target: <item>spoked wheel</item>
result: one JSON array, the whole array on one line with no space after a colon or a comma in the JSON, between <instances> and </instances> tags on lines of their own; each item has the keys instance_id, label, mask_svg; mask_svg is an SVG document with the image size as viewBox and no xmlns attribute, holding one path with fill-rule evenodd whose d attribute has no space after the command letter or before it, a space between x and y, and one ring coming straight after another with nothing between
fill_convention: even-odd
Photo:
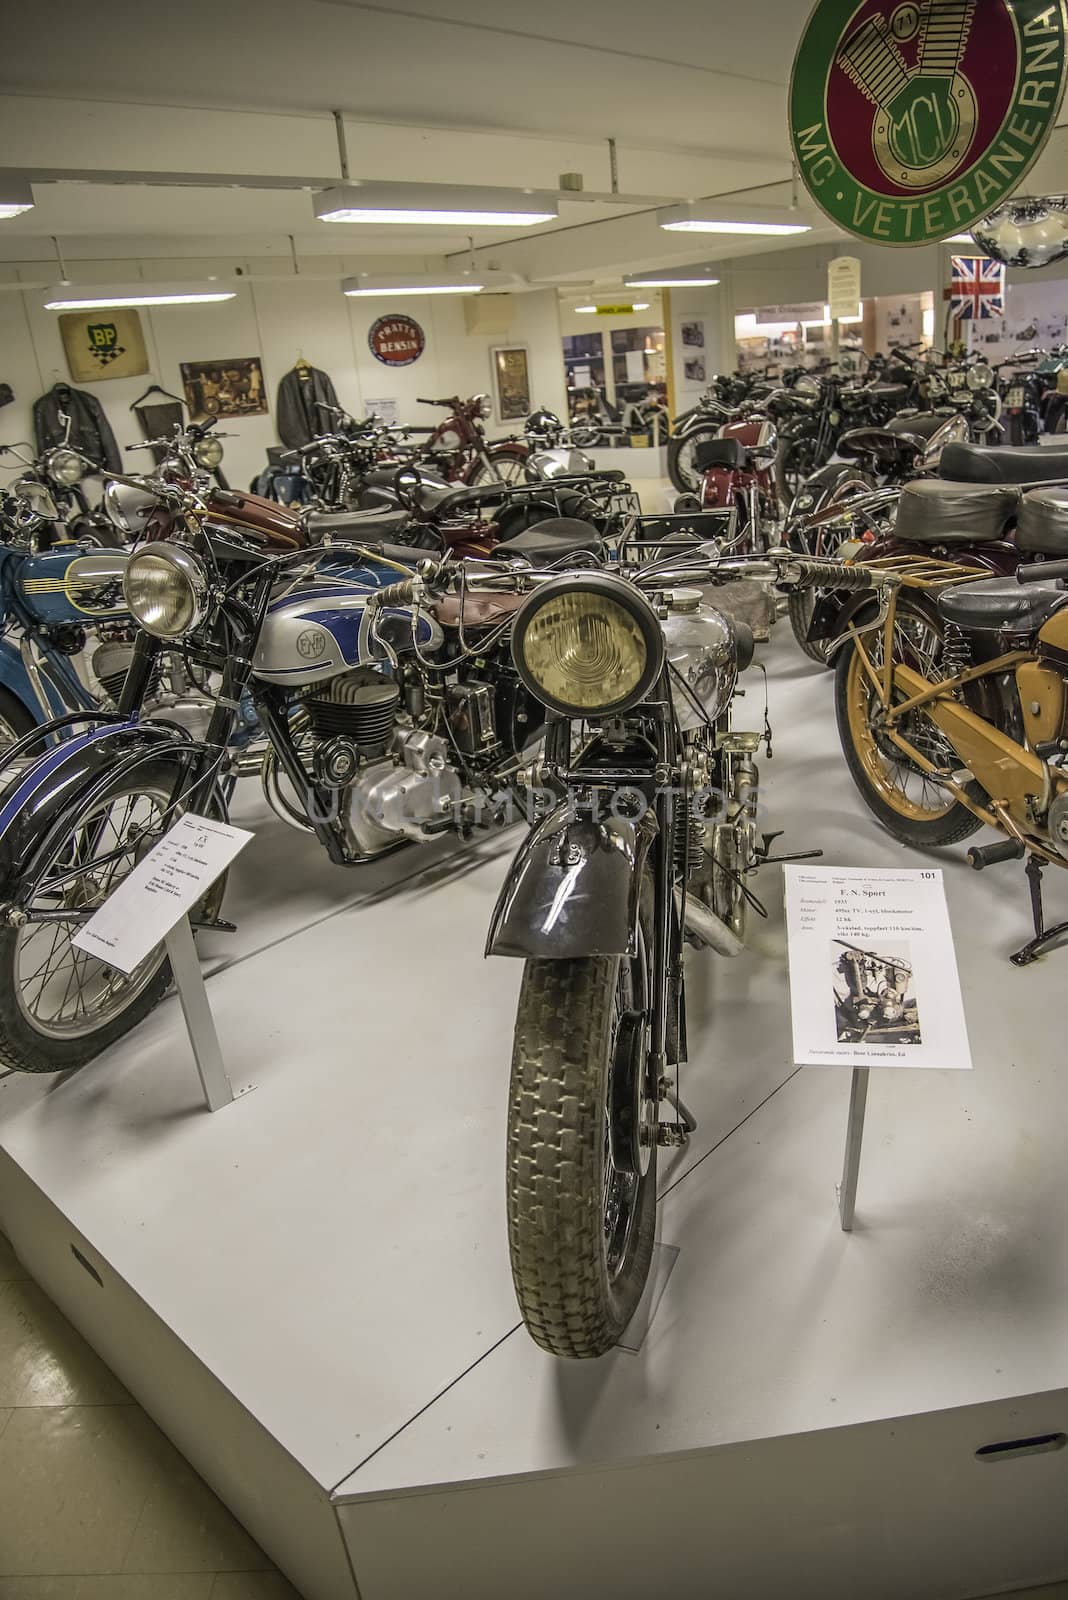
<instances>
[{"instance_id":1,"label":"spoked wheel","mask_svg":"<svg viewBox=\"0 0 1068 1600\"><path fill-rule=\"evenodd\" d=\"M502 452L489 455L489 466L480 461L475 468L469 481L473 484L489 484L497 481L507 484L523 484L526 480L526 457L512 452Z\"/></svg>"},{"instance_id":2,"label":"spoked wheel","mask_svg":"<svg viewBox=\"0 0 1068 1600\"><path fill-rule=\"evenodd\" d=\"M922 848L953 844L978 830L983 824L944 787L895 745L884 728L880 699L854 643L841 647L836 668L836 710L840 737L848 766L866 805L891 833L905 843ZM936 617L899 595L893 646L895 657L933 682L939 681L942 637ZM951 772L962 764L946 738L921 708L908 714L899 725L901 736L938 769ZM873 665L878 666L883 658L882 633L870 633L863 638ZM905 696L895 690L898 704Z\"/></svg>"},{"instance_id":3,"label":"spoked wheel","mask_svg":"<svg viewBox=\"0 0 1068 1600\"><path fill-rule=\"evenodd\" d=\"M812 640L808 637L819 596L817 591L809 589L790 592L787 599L787 611L794 637L802 651L808 658L825 667L829 665L828 654L831 639Z\"/></svg>"},{"instance_id":4,"label":"spoked wheel","mask_svg":"<svg viewBox=\"0 0 1068 1600\"><path fill-rule=\"evenodd\" d=\"M0 1065L28 1072L52 1072L82 1065L137 1024L158 1003L170 981L170 973L163 946L157 946L129 976L71 943L83 919L62 915L99 907L164 831L175 774L160 770L118 783L77 816L65 838L33 867L34 886L25 907L32 917L21 926L0 928ZM31 920L34 912L47 914L48 920Z\"/></svg>"},{"instance_id":5,"label":"spoked wheel","mask_svg":"<svg viewBox=\"0 0 1068 1600\"><path fill-rule=\"evenodd\" d=\"M13 745L34 727L34 720L19 700L6 689L0 688L0 766L2 766L5 751Z\"/></svg>"},{"instance_id":6,"label":"spoked wheel","mask_svg":"<svg viewBox=\"0 0 1068 1600\"><path fill-rule=\"evenodd\" d=\"M694 453L699 445L718 438L719 426L716 422L704 425L699 425L669 439L667 463L668 473L672 484L679 493L695 493L700 495L705 474L698 469L694 461Z\"/></svg>"},{"instance_id":7,"label":"spoked wheel","mask_svg":"<svg viewBox=\"0 0 1068 1600\"><path fill-rule=\"evenodd\" d=\"M507 1206L512 1273L522 1317L533 1339L552 1355L576 1358L597 1358L615 1345L638 1305L649 1271L654 1239L656 1204L656 1102L645 1097L650 983L646 938L642 936L636 957L527 961L518 1007L509 1100L507 1151Z\"/></svg>"}]
</instances>

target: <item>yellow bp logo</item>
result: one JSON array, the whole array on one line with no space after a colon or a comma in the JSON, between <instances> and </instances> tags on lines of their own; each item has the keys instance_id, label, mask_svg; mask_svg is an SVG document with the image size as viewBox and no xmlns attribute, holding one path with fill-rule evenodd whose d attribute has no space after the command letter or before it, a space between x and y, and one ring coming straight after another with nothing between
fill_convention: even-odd
<instances>
[{"instance_id":1,"label":"yellow bp logo","mask_svg":"<svg viewBox=\"0 0 1068 1600\"><path fill-rule=\"evenodd\" d=\"M790 94L791 131L795 155L809 192L835 221L857 236L885 243L922 244L968 227L1012 193L1039 153L1056 120L1065 82L1066 24L1064 0L923 0L901 4L888 0L820 0L810 18L796 56Z\"/></svg>"},{"instance_id":2,"label":"yellow bp logo","mask_svg":"<svg viewBox=\"0 0 1068 1600\"><path fill-rule=\"evenodd\" d=\"M104 367L125 353L125 347L119 343L118 328L114 322L87 324L86 331L90 355Z\"/></svg>"}]
</instances>

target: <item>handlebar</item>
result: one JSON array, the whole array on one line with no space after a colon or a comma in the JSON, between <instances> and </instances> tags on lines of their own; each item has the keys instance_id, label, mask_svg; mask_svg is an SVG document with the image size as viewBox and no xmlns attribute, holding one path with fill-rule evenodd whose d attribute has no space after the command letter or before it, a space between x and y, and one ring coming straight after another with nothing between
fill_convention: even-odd
<instances>
[{"instance_id":1,"label":"handlebar","mask_svg":"<svg viewBox=\"0 0 1068 1600\"><path fill-rule=\"evenodd\" d=\"M418 403L432 406L452 408L456 407L459 403L456 397L451 398L435 399L420 397L416 397Z\"/></svg>"},{"instance_id":2,"label":"handlebar","mask_svg":"<svg viewBox=\"0 0 1068 1600\"><path fill-rule=\"evenodd\" d=\"M1019 566L1016 572L1017 582L1023 585L1044 582L1052 579L1057 580L1068 579L1068 559Z\"/></svg>"}]
</instances>

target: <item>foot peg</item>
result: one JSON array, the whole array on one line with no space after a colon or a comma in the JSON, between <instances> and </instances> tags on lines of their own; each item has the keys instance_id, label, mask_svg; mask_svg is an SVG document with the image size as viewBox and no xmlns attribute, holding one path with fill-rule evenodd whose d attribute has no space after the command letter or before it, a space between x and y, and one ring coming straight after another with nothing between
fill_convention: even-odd
<instances>
[{"instance_id":1,"label":"foot peg","mask_svg":"<svg viewBox=\"0 0 1068 1600\"><path fill-rule=\"evenodd\" d=\"M973 869L979 871L988 866L1011 860L1021 859L1025 853L1025 846L1018 840L1011 839L993 845L972 847L967 852L969 862Z\"/></svg>"}]
</instances>

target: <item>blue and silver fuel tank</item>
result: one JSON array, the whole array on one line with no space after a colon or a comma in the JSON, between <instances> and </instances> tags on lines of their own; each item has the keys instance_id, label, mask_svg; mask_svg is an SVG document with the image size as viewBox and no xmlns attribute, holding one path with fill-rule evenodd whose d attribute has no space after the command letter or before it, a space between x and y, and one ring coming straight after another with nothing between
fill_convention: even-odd
<instances>
[{"instance_id":1,"label":"blue and silver fuel tank","mask_svg":"<svg viewBox=\"0 0 1068 1600\"><path fill-rule=\"evenodd\" d=\"M356 666L383 660L384 652L360 657L360 625L370 592L394 581L401 575L396 568L369 564L322 571L316 578L271 601L252 659L255 676L270 683L302 687L337 675ZM431 654L443 643L444 633L435 619L407 608L387 608L380 613L378 627L396 654L411 652L417 643L420 650Z\"/></svg>"},{"instance_id":2,"label":"blue and silver fuel tank","mask_svg":"<svg viewBox=\"0 0 1068 1600\"><path fill-rule=\"evenodd\" d=\"M24 557L19 564L14 579L15 589L29 613L43 624L78 623L87 624L107 618L115 618L127 615L122 582L129 553L123 550L87 550L84 546L71 545Z\"/></svg>"}]
</instances>

